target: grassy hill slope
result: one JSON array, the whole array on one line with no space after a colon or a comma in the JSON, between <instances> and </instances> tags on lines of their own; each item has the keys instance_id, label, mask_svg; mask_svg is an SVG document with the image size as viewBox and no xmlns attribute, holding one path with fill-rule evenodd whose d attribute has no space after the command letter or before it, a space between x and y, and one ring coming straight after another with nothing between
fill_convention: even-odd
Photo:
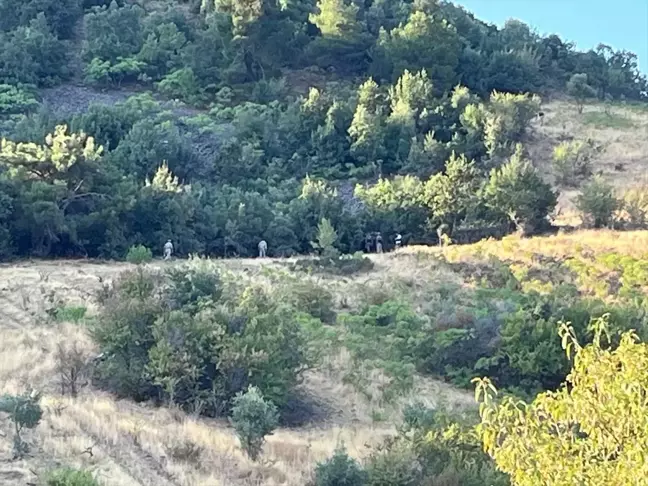
<instances>
[{"instance_id":1,"label":"grassy hill slope","mask_svg":"<svg viewBox=\"0 0 648 486\"><path fill-rule=\"evenodd\" d=\"M386 437L395 433L403 405L418 400L431 404L473 408L472 394L433 378L434 374L415 374L407 391L389 399L388 391L398 377L386 362L375 363L362 354L343 315L360 312L368 305L407 304L418 316L426 316L434 323L430 333L473 328L473 332L488 324L487 316L506 322L524 296L556 294L565 284L573 286L572 306L598 298L599 306L627 304L629 296L644 296L648 285L647 232L612 233L598 231L528 239L513 238L445 248L410 247L399 252L371 257L375 265L372 271L343 278L291 270L292 260L216 260L210 263L239 282L255 282L279 292L312 286L331 292L338 323L326 327L340 331L333 342L323 340L320 344L328 350L316 369L307 372L294 411L297 426L280 428L267 442L262 462L253 463L242 454L234 434L225 421L200 418L165 407L158 408L121 399L86 385L76 399L60 395L56 356L58 344L76 342L88 357L97 352L86 331L97 309L92 295L130 265L82 262L29 262L0 268L0 393L18 393L28 386L43 390L45 415L42 423L26 437L34 446L28 458L11 462L10 424L3 418L0 441L0 478L5 485L25 485L59 463L91 468L105 485L304 485L317 462L327 458L341 441L353 457L365 457ZM389 344L380 335L364 334L365 345L384 356L391 355ZM455 362L455 373L446 374L445 379L459 383L477 372L459 368ZM85 317L77 310L80 305L88 309ZM484 348L497 352L491 343ZM151 268L164 268L156 262Z\"/></svg>"},{"instance_id":2,"label":"grassy hill slope","mask_svg":"<svg viewBox=\"0 0 648 486\"><path fill-rule=\"evenodd\" d=\"M579 192L579 187L564 187L557 183L555 171L552 166L553 149L562 142L583 141L590 140L602 149L592 157L591 164L592 173L602 175L605 180L613 185L619 193L632 188L645 187L648 164L648 109L643 105L629 103L625 104L615 103L611 104L591 103L584 106L583 113L578 113L577 104L570 100L558 99L543 104L544 121L535 121L527 143L527 148L535 165L560 192L559 203L557 207L558 223L577 225L581 222L575 208L575 199Z\"/></svg>"}]
</instances>

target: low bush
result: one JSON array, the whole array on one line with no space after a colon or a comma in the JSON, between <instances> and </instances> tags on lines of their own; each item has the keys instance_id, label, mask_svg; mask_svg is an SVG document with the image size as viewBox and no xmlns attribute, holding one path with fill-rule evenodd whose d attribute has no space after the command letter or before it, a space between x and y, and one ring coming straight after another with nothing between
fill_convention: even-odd
<instances>
[{"instance_id":1,"label":"low bush","mask_svg":"<svg viewBox=\"0 0 648 486\"><path fill-rule=\"evenodd\" d=\"M336 316L334 309L334 300L333 295L327 288L308 279L296 281L290 285L288 285L281 289L278 296L282 301L291 305L296 309L307 313L325 323L331 324L335 322Z\"/></svg>"},{"instance_id":2,"label":"low bush","mask_svg":"<svg viewBox=\"0 0 648 486\"><path fill-rule=\"evenodd\" d=\"M373 261L361 252L357 252L352 255L343 255L332 257L320 257L309 259L300 259L295 262L293 268L297 270L304 270L314 272L318 272L336 275L346 276L369 271L373 269L374 265Z\"/></svg>"},{"instance_id":3,"label":"low bush","mask_svg":"<svg viewBox=\"0 0 648 486\"><path fill-rule=\"evenodd\" d=\"M256 461L260 455L266 436L271 434L278 424L278 414L276 406L270 401L265 400L259 389L255 387L249 387L245 393L241 392L233 399L231 422L241 443L242 448L251 459Z\"/></svg>"},{"instance_id":4,"label":"low bush","mask_svg":"<svg viewBox=\"0 0 648 486\"><path fill-rule=\"evenodd\" d=\"M99 486L98 482L89 471L79 470L67 467L54 470L47 475L45 481L46 486Z\"/></svg>"},{"instance_id":5,"label":"low bush","mask_svg":"<svg viewBox=\"0 0 648 486\"><path fill-rule=\"evenodd\" d=\"M221 297L223 289L221 278L219 273L213 270L194 265L188 265L181 268L170 269L166 273L168 284L166 292L166 297L170 305L174 308L178 309L197 305L201 302L217 301Z\"/></svg>"},{"instance_id":6,"label":"low bush","mask_svg":"<svg viewBox=\"0 0 648 486\"><path fill-rule=\"evenodd\" d=\"M149 263L153 258L152 251L148 248L142 245L131 246L126 256L126 261L133 264L140 265L145 263Z\"/></svg>"},{"instance_id":7,"label":"low bush","mask_svg":"<svg viewBox=\"0 0 648 486\"><path fill-rule=\"evenodd\" d=\"M595 150L592 141L581 141L563 142L554 148L552 162L557 182L562 185L571 186L577 185L580 180L591 175L591 163Z\"/></svg>"},{"instance_id":8,"label":"low bush","mask_svg":"<svg viewBox=\"0 0 648 486\"><path fill-rule=\"evenodd\" d=\"M180 439L176 439L174 438L165 448L169 456L178 461L196 464L200 464L201 457L203 452L203 448L188 438Z\"/></svg>"},{"instance_id":9,"label":"low bush","mask_svg":"<svg viewBox=\"0 0 648 486\"><path fill-rule=\"evenodd\" d=\"M617 198L611 185L605 182L601 177L597 176L584 186L581 193L577 199L577 207L582 212L584 221L588 225L595 227L593 228L610 227L614 220L615 213L620 207L621 203Z\"/></svg>"},{"instance_id":10,"label":"low bush","mask_svg":"<svg viewBox=\"0 0 648 486\"><path fill-rule=\"evenodd\" d=\"M32 111L38 106L38 102L35 97L32 91L23 87L6 84L0 84L0 116L24 113Z\"/></svg>"},{"instance_id":11,"label":"low bush","mask_svg":"<svg viewBox=\"0 0 648 486\"><path fill-rule=\"evenodd\" d=\"M326 460L317 464L315 471L315 477L313 486L365 486L367 479L367 474L363 469L359 463L349 456L343 447L338 447L332 456Z\"/></svg>"},{"instance_id":12,"label":"low bush","mask_svg":"<svg viewBox=\"0 0 648 486\"><path fill-rule=\"evenodd\" d=\"M423 469L414 450L405 441L395 440L389 441L375 453L370 456L366 464L367 478L366 486L417 486L423 483Z\"/></svg>"},{"instance_id":13,"label":"low bush","mask_svg":"<svg viewBox=\"0 0 648 486\"><path fill-rule=\"evenodd\" d=\"M631 229L645 228L648 223L648 187L645 183L640 186L625 191L622 197L623 216L626 226Z\"/></svg>"},{"instance_id":14,"label":"low bush","mask_svg":"<svg viewBox=\"0 0 648 486\"><path fill-rule=\"evenodd\" d=\"M64 307L59 307L54 310L54 316L57 321L62 322L69 322L78 323L84 319L87 312L87 308L83 306L62 306Z\"/></svg>"}]
</instances>

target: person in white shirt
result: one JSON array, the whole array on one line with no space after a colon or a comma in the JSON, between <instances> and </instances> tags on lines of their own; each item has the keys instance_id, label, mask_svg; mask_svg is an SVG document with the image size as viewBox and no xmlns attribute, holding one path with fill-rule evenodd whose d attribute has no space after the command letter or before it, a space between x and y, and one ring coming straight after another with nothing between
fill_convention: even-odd
<instances>
[{"instance_id":1,"label":"person in white shirt","mask_svg":"<svg viewBox=\"0 0 648 486\"><path fill-rule=\"evenodd\" d=\"M265 258L267 253L267 243L265 240L261 240L258 245L259 254L259 258Z\"/></svg>"},{"instance_id":2,"label":"person in white shirt","mask_svg":"<svg viewBox=\"0 0 648 486\"><path fill-rule=\"evenodd\" d=\"M164 260L169 260L173 252L173 245L171 241L172 240L167 240L167 241L164 246Z\"/></svg>"}]
</instances>

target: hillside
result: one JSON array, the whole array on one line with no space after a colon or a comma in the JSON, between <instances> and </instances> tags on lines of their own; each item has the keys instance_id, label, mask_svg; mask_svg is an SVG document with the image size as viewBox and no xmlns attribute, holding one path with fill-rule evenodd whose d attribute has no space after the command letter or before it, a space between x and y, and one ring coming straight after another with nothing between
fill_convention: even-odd
<instances>
[{"instance_id":1,"label":"hillside","mask_svg":"<svg viewBox=\"0 0 648 486\"><path fill-rule=\"evenodd\" d=\"M591 103L586 106L580 115L575 102L567 100L557 100L543 104L544 120L535 122L527 144L531 158L542 173L559 191L558 222L579 226L581 221L574 203L579 191L579 187L566 187L556 183L555 171L552 167L552 156L554 148L562 142L577 140L592 140L594 144L601 147L600 152L594 155L591 161L591 171L595 174L600 174L621 194L630 189L644 189L646 182L646 162L648 154L648 110L643 105Z\"/></svg>"},{"instance_id":2,"label":"hillside","mask_svg":"<svg viewBox=\"0 0 648 486\"><path fill-rule=\"evenodd\" d=\"M327 218L338 232L337 248L348 254L362 249L367 234L382 233L388 248L398 233L409 243L437 243L440 231L458 243L517 231L531 235L550 231L555 210L569 211L578 191L586 191L591 202L606 194L605 214L592 214L593 207L579 208L586 225L641 228L645 224L646 204L635 204L629 218L604 183L589 187L590 177L602 170L613 181L632 178L641 165L647 80L638 69L635 54L603 45L584 52L555 35L541 36L515 19L498 29L448 1L359 2L343 0L299 0L287 6L273 0L220 2L66 0L0 1L0 119L3 213L0 219L0 256L123 258L130 247L141 243L157 252L169 237L180 254L251 257L262 238L274 257L310 253L320 220ZM553 149L560 143L560 181L550 168ZM565 103L588 104L584 114L575 117Z\"/></svg>"},{"instance_id":3,"label":"hillside","mask_svg":"<svg viewBox=\"0 0 648 486\"><path fill-rule=\"evenodd\" d=\"M633 53L603 45L585 52L556 35L542 35L517 19L497 28L446 0L0 0L0 484L49 486L279 486L563 486L579 480L585 486L627 486L597 482L621 463L629 473L645 466L623 453L640 449L646 392L645 372L613 363L638 349L648 363L648 328L648 180L648 82ZM594 398L581 407L560 406L555 423L531 417L545 446L531 449L515 421L557 389L569 401L574 348L582 356L608 356L595 371L613 384L616 401L634 405L611 411L601 405L598 385L584 387ZM604 347L629 330L618 356ZM539 462L562 470L552 484ZM595 439L613 429L609 444ZM172 262L159 258L172 246ZM569 444L556 446L555 431Z\"/></svg>"},{"instance_id":4,"label":"hillside","mask_svg":"<svg viewBox=\"0 0 648 486\"><path fill-rule=\"evenodd\" d=\"M565 371L551 364L551 353L561 356L556 330L527 338L520 325L541 326L549 314L556 320L569 318L579 330L590 317L611 311L618 327L632 326L645 335L646 323L635 305L648 289L645 254L648 232L584 232L529 239L511 238L443 249L413 247L391 254L373 256L374 270L345 277L291 270L292 260L219 260L207 264L240 285L257 284L279 295L316 285L319 293L331 292L337 323L329 329L341 331L331 348L324 334L312 335L326 351L316 367L307 372L299 389L300 403L291 413L296 425L281 428L268 438L262 461L254 463L242 454L232 429L225 421L198 417L167 406L157 407L120 398L82 382L79 397L61 396L56 354L58 343L79 345L85 356L95 356L98 350L87 335L101 306L95 299L98 291L124 271L133 269L131 265L82 262L27 262L0 268L2 302L0 392L19 393L27 386L43 390L44 419L36 429L26 432L33 451L24 459L11 461L11 429L6 418L2 423L0 477L5 485L36 483L47 470L62 464L90 469L105 485L209 485L225 484L304 485L317 462L326 459L342 441L352 457L368 458L385 437L396 434L403 405L419 402L443 408L474 411L472 392L442 383L435 375L469 387L469 378L480 371L471 370L479 356L509 355L510 362L491 366L489 373L502 386L515 383L526 390L550 384ZM358 346L354 333L365 333L348 316L369 314L366 305L377 306L386 317L394 305L406 306L431 323L434 334L458 335L418 367L412 383L388 400L389 385L397 376L389 361L375 361ZM373 333L362 334L365 348L387 351L385 338ZM150 263L148 270L182 268L183 262L172 264ZM524 359L524 367L511 376L516 359ZM495 329L505 340L499 343L487 334ZM471 341L462 345L462 332L469 332ZM535 346L547 346L540 356L534 353ZM436 362L447 364L429 374Z\"/></svg>"}]
</instances>

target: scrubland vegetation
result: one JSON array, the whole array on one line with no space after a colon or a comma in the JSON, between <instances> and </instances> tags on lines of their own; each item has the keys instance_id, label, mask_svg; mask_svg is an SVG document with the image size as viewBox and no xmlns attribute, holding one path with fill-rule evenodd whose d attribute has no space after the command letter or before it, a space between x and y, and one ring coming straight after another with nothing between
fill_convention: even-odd
<instances>
[{"instance_id":1,"label":"scrubland vegetation","mask_svg":"<svg viewBox=\"0 0 648 486\"><path fill-rule=\"evenodd\" d=\"M541 36L516 19L499 28L481 21L451 2L431 0L206 1L0 0L0 257L10 262L0 267L0 484L61 486L132 485L446 486L639 485L647 482L645 420L648 260L648 192L640 176L645 172L648 82L632 53L603 45L584 53L555 35ZM366 236L381 232L387 255L364 255ZM173 240L175 261L158 261L165 241ZM270 258L249 259L265 239ZM401 234L406 246L392 253L395 235ZM55 259L21 264L30 257Z\"/></svg>"},{"instance_id":2,"label":"scrubland vegetation","mask_svg":"<svg viewBox=\"0 0 648 486\"><path fill-rule=\"evenodd\" d=\"M612 484L597 478L612 477L623 468L631 485L636 468L643 435L640 424L625 428L643 413L641 359L646 331L645 232L598 231L522 239L513 235L502 240L442 248L415 247L372 258L373 268L341 276L318 266L303 269L290 260L196 260L171 264L107 265L74 263L25 265L0 271L4 290L2 391L19 398L35 396L43 416L36 425L19 430L26 448L12 452L13 431L5 439L16 477L24 479L31 467L41 479L74 476L104 484L274 484L404 484L533 484L537 478L551 478L550 485L585 476L586 484ZM551 447L552 427L568 427L561 439L571 452L556 455ZM490 377L477 387L488 394L480 413L473 398L475 378ZM554 422L546 428L532 417L548 412ZM584 461L560 468L572 453ZM617 400L627 404L622 414L612 407ZM2 414L3 424L11 424L12 415ZM26 288L37 289L37 295L24 296ZM567 378L574 386L561 389Z\"/></svg>"}]
</instances>

